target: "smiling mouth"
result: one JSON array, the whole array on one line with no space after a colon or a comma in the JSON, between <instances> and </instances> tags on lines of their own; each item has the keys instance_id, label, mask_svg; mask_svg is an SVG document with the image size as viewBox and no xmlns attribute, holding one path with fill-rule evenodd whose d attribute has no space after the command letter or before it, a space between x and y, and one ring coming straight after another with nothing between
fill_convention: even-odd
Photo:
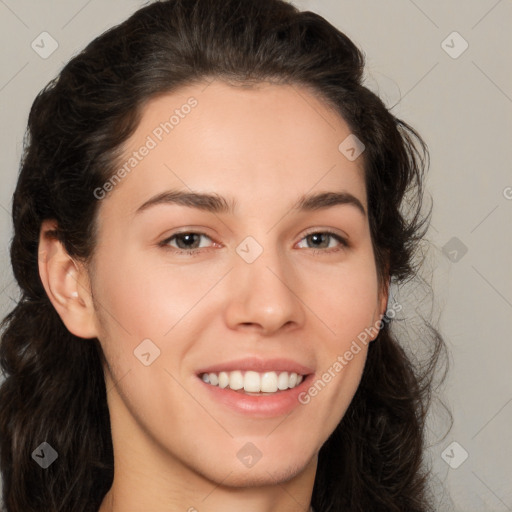
<instances>
[{"instance_id":1,"label":"smiling mouth","mask_svg":"<svg viewBox=\"0 0 512 512\"><path fill-rule=\"evenodd\" d=\"M199 377L207 384L224 389L229 389L243 393L261 395L272 394L276 393L297 387L303 380L306 376L292 372L280 372L270 371L264 372L246 371L234 370L236 371L212 373L214 372L200 374Z\"/></svg>"}]
</instances>

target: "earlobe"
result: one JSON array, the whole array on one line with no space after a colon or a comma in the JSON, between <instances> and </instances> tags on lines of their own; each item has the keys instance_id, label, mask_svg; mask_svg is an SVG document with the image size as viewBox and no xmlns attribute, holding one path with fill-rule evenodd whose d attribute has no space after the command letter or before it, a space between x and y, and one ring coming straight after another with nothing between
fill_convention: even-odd
<instances>
[{"instance_id":1,"label":"earlobe","mask_svg":"<svg viewBox=\"0 0 512 512\"><path fill-rule=\"evenodd\" d=\"M57 223L52 220L44 220L40 232L38 255L39 274L48 297L67 328L74 335L84 338L92 338L97 337L95 315L88 279L87 273L84 267L76 262L67 252L63 245L56 235Z\"/></svg>"}]
</instances>

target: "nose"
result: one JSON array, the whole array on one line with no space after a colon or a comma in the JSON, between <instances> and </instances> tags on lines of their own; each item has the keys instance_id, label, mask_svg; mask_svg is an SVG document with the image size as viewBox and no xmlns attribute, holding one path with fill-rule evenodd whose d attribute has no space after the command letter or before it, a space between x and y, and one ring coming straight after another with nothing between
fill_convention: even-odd
<instances>
[{"instance_id":1,"label":"nose","mask_svg":"<svg viewBox=\"0 0 512 512\"><path fill-rule=\"evenodd\" d=\"M300 296L301 292L300 285L301 281L284 255L275 248L265 247L260 256L250 263L237 254L234 255L235 267L230 274L230 279L228 283L228 303L224 311L226 323L231 329L253 331L265 336L271 335L281 330L287 331L295 329L303 325L305 318L304 303Z\"/></svg>"}]
</instances>

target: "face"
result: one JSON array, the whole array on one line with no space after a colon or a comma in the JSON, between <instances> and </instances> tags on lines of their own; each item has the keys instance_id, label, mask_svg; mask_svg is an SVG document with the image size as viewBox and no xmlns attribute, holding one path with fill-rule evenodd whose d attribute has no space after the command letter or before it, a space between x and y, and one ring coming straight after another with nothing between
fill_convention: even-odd
<instances>
[{"instance_id":1,"label":"face","mask_svg":"<svg viewBox=\"0 0 512 512\"><path fill-rule=\"evenodd\" d=\"M384 311L386 298L379 290L367 214L368 209L361 158L351 161L337 148L351 132L342 118L304 88L264 83L251 88L217 82L198 84L154 99L145 106L139 127L126 144L117 175L97 195L108 193L100 202L96 248L90 269L90 284L95 307L95 328L106 358L105 372L115 451L129 437L132 448L163 467L197 474L214 481L243 486L287 480L316 464L316 454L344 414L358 386L366 358L367 345L353 343L364 330L372 327Z\"/></svg>"}]
</instances>

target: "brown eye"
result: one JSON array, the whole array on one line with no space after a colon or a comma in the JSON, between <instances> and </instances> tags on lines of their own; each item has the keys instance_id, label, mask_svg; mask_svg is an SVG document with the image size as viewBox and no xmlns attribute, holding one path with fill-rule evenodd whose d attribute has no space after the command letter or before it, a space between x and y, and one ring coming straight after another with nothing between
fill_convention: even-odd
<instances>
[{"instance_id":1,"label":"brown eye","mask_svg":"<svg viewBox=\"0 0 512 512\"><path fill-rule=\"evenodd\" d=\"M211 240L208 236L202 233L194 232L183 232L179 233L176 233L166 239L159 244L164 247L169 247L178 251L193 251L195 250L210 247L206 245L201 246L201 238L205 238Z\"/></svg>"},{"instance_id":2,"label":"brown eye","mask_svg":"<svg viewBox=\"0 0 512 512\"><path fill-rule=\"evenodd\" d=\"M340 246L347 247L348 245L345 239L333 232L326 231L324 232L314 232L307 235L302 239L306 241L307 245L308 246L304 248L317 249L328 249L320 252L330 252L330 249L339 250Z\"/></svg>"}]
</instances>

